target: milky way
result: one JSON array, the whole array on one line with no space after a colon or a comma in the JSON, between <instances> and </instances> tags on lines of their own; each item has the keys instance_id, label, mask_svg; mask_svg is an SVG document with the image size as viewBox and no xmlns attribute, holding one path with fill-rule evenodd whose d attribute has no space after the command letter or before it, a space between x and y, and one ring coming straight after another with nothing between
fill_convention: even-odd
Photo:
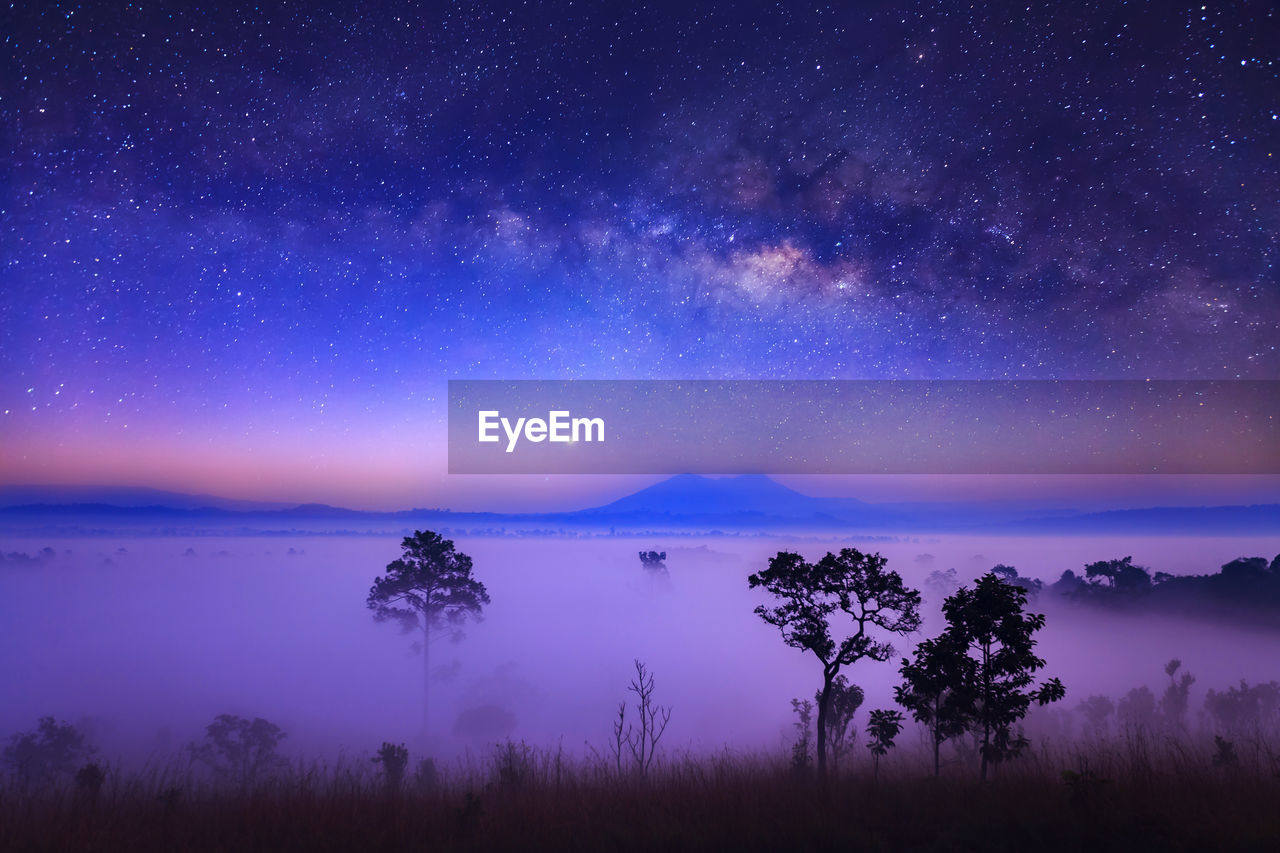
<instances>
[{"instance_id":1,"label":"milky way","mask_svg":"<svg viewBox=\"0 0 1280 853\"><path fill-rule=\"evenodd\" d=\"M616 4L226 5L196 11L153 4L35 5L8 10L0 120L4 134L0 432L26 453L151 439L180 452L215 441L332 453L339 438L406 448L413 425L442 417L445 378L1280 377L1277 150L1280 146L1280 19L1271 3L1210 4L860 4L814 7L684 3L631 8Z\"/></svg>"}]
</instances>

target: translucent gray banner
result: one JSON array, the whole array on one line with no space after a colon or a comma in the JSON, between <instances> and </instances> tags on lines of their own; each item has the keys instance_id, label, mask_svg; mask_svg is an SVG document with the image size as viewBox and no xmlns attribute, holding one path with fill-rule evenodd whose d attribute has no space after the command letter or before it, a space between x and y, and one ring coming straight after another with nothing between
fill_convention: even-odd
<instances>
[{"instance_id":1,"label":"translucent gray banner","mask_svg":"<svg viewBox=\"0 0 1280 853\"><path fill-rule=\"evenodd\" d=\"M1231 380L1036 380L1022 381L944 380L739 381L455 380L449 382L448 451L450 473L603 474L911 474L934 473L957 474L1269 474L1280 473L1280 382Z\"/></svg>"}]
</instances>

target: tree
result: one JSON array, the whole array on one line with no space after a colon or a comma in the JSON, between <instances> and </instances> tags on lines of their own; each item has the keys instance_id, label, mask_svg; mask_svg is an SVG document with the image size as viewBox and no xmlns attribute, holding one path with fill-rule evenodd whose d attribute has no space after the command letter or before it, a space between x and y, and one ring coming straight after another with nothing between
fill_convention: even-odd
<instances>
[{"instance_id":1,"label":"tree","mask_svg":"<svg viewBox=\"0 0 1280 853\"><path fill-rule=\"evenodd\" d=\"M1110 698L1104 695L1092 695L1078 704L1077 708L1085 717L1088 730L1093 737L1098 738L1104 737L1108 732L1108 718L1115 712L1115 704Z\"/></svg>"},{"instance_id":2,"label":"tree","mask_svg":"<svg viewBox=\"0 0 1280 853\"><path fill-rule=\"evenodd\" d=\"M944 571L935 569L928 575L925 582L932 592L942 597L952 594L959 586L956 568L950 568Z\"/></svg>"},{"instance_id":3,"label":"tree","mask_svg":"<svg viewBox=\"0 0 1280 853\"><path fill-rule=\"evenodd\" d=\"M792 768L802 775L807 773L811 765L810 739L813 709L813 702L808 700L792 699L791 704L793 711L797 716L797 720L794 725L797 733L797 740L792 746Z\"/></svg>"},{"instance_id":4,"label":"tree","mask_svg":"<svg viewBox=\"0 0 1280 853\"><path fill-rule=\"evenodd\" d=\"M1195 676L1185 671L1178 677L1178 673L1182 665L1181 660L1174 658L1166 664L1165 671L1170 680L1160 700L1160 713L1167 725L1172 728L1180 729L1185 727L1185 718L1189 703L1190 688L1195 682Z\"/></svg>"},{"instance_id":5,"label":"tree","mask_svg":"<svg viewBox=\"0 0 1280 853\"><path fill-rule=\"evenodd\" d=\"M1138 729L1151 726L1156 721L1156 711L1157 705L1155 697L1150 688L1144 685L1130 690L1125 696L1121 697L1117 705L1117 718L1120 724L1129 729Z\"/></svg>"},{"instance_id":6,"label":"tree","mask_svg":"<svg viewBox=\"0 0 1280 853\"><path fill-rule=\"evenodd\" d=\"M101 765L96 762L89 762L81 767L74 776L75 789L79 798L90 803L96 804L98 796L106 778L106 774Z\"/></svg>"},{"instance_id":7,"label":"tree","mask_svg":"<svg viewBox=\"0 0 1280 853\"><path fill-rule=\"evenodd\" d=\"M958 650L964 649L952 688L961 693L967 730L980 735L981 777L985 782L989 765L1016 756L1027 744L1026 738L1013 731L1033 702L1042 705L1062 699L1066 692L1057 677L1033 687L1034 675L1046 662L1034 654L1034 633L1044 626L1044 615L1024 613L1027 591L988 573L976 581L972 590L964 586L944 602L943 611L948 624L940 641Z\"/></svg>"},{"instance_id":8,"label":"tree","mask_svg":"<svg viewBox=\"0 0 1280 853\"><path fill-rule=\"evenodd\" d=\"M1233 560L1221 566L1220 576L1230 582L1246 585L1266 578L1270 570L1268 561L1262 557L1242 558Z\"/></svg>"},{"instance_id":9,"label":"tree","mask_svg":"<svg viewBox=\"0 0 1280 853\"><path fill-rule=\"evenodd\" d=\"M841 669L864 658L885 662L893 653L893 646L873 636L874 629L893 634L906 634L920 628L920 592L906 587L897 572L885 570L886 559L878 554L866 554L847 547L837 554L829 553L814 564L791 552L780 552L771 559L767 569L748 578L750 588L762 587L782 603L775 607L759 606L753 611L766 622L779 628L786 645L813 653L823 665L823 680L818 703L816 754L819 777L826 778L827 715L834 686ZM832 618L846 616L854 631L838 641L832 636Z\"/></svg>"},{"instance_id":10,"label":"tree","mask_svg":"<svg viewBox=\"0 0 1280 853\"><path fill-rule=\"evenodd\" d=\"M372 760L375 763L380 764L388 790L394 792L400 789L408 764L409 754L405 745L388 742L384 742Z\"/></svg>"},{"instance_id":11,"label":"tree","mask_svg":"<svg viewBox=\"0 0 1280 853\"><path fill-rule=\"evenodd\" d=\"M51 716L39 718L36 731L14 734L3 752L3 760L22 784L49 782L62 775L68 774L96 751L86 740L85 735L69 723L57 721Z\"/></svg>"},{"instance_id":12,"label":"tree","mask_svg":"<svg viewBox=\"0 0 1280 853\"><path fill-rule=\"evenodd\" d=\"M622 702L619 707L618 717L614 724L614 751L615 765L621 773L624 748L630 753L632 765L641 778L646 778L656 758L658 744L670 720L671 708L657 704L654 697L655 687L654 677L642 661L636 658L633 662L636 673L627 689L635 695L635 708L639 726L626 722L626 701Z\"/></svg>"},{"instance_id":13,"label":"tree","mask_svg":"<svg viewBox=\"0 0 1280 853\"><path fill-rule=\"evenodd\" d=\"M287 735L280 727L262 718L256 718L251 721L234 715L222 714L206 727L205 742L191 746L192 756L208 766L221 776L229 778L242 785L251 785L265 773L283 766L285 761L276 751L279 744Z\"/></svg>"},{"instance_id":14,"label":"tree","mask_svg":"<svg viewBox=\"0 0 1280 853\"><path fill-rule=\"evenodd\" d=\"M1131 555L1123 558L1096 562L1086 565L1085 574L1090 583L1107 586L1117 592L1135 593L1149 589L1151 585L1151 576L1146 568L1133 564Z\"/></svg>"},{"instance_id":15,"label":"tree","mask_svg":"<svg viewBox=\"0 0 1280 853\"><path fill-rule=\"evenodd\" d=\"M1274 681L1261 683L1251 686L1242 679L1238 688L1231 687L1221 692L1209 689L1204 700L1204 709L1211 718L1230 732L1243 732L1271 727L1280 708L1280 682Z\"/></svg>"},{"instance_id":16,"label":"tree","mask_svg":"<svg viewBox=\"0 0 1280 853\"><path fill-rule=\"evenodd\" d=\"M1004 564L997 564L991 569L991 573L1005 581L1010 582L1018 577L1016 568L1012 566Z\"/></svg>"},{"instance_id":17,"label":"tree","mask_svg":"<svg viewBox=\"0 0 1280 853\"><path fill-rule=\"evenodd\" d=\"M826 741L829 745L833 765L837 772L840 757L851 747L856 736L856 730L853 725L854 716L864 701L864 692L858 685L849 683L844 675L838 675L834 680L827 700L828 706L825 716L827 729ZM822 702L822 694L820 689L815 695L815 702Z\"/></svg>"},{"instance_id":18,"label":"tree","mask_svg":"<svg viewBox=\"0 0 1280 853\"><path fill-rule=\"evenodd\" d=\"M462 638L461 628L468 618L479 619L483 606L491 602L484 584L472 578L472 562L470 557L455 550L454 543L431 531L416 531L413 536L404 538L401 544L403 555L386 566L386 575L376 578L367 598L367 604L377 622L390 621L398 622L404 634L421 630L424 674L424 726L429 733L430 649L431 640L449 636L456 641Z\"/></svg>"},{"instance_id":19,"label":"tree","mask_svg":"<svg viewBox=\"0 0 1280 853\"><path fill-rule=\"evenodd\" d=\"M1037 579L1019 576L1015 567L1004 564L998 564L990 571L1008 583L1021 587L1027 591L1029 596L1034 597L1043 590L1043 582Z\"/></svg>"},{"instance_id":20,"label":"tree","mask_svg":"<svg viewBox=\"0 0 1280 853\"><path fill-rule=\"evenodd\" d=\"M894 740L902 728L903 715L895 710L878 709L871 711L867 728L869 739L868 747L873 756L873 776L878 780L878 769L880 758L886 754L894 745Z\"/></svg>"},{"instance_id":21,"label":"tree","mask_svg":"<svg viewBox=\"0 0 1280 853\"><path fill-rule=\"evenodd\" d=\"M666 558L666 552L652 551L639 551L639 557L643 568L654 571L665 572L666 568L665 562Z\"/></svg>"},{"instance_id":22,"label":"tree","mask_svg":"<svg viewBox=\"0 0 1280 853\"><path fill-rule=\"evenodd\" d=\"M913 718L930 730L936 776L940 774L940 749L943 742L967 731L966 698L962 686L968 674L966 647L957 642L955 634L945 634L935 639L926 639L917 646L914 660L904 658L900 671L904 682L895 688L895 700L910 712Z\"/></svg>"}]
</instances>

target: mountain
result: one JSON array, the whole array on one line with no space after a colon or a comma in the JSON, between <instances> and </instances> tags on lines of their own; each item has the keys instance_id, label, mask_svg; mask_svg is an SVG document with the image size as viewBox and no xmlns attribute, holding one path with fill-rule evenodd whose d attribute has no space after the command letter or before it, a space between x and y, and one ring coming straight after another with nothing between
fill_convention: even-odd
<instances>
[{"instance_id":1,"label":"mountain","mask_svg":"<svg viewBox=\"0 0 1280 853\"><path fill-rule=\"evenodd\" d=\"M604 505L573 512L527 513L463 512L418 509L394 512L369 512L319 504L268 504L134 488L72 487L0 487L0 519L13 528L45 526L126 525L159 529L236 527L255 530L397 530L422 527L453 530L464 524L474 530L651 530L780 532L784 530L982 533L1017 535L1134 534L1280 534L1280 505L1164 507L1085 513L1004 504L966 503L874 504L848 498L827 498L805 495L762 475L715 478L681 474Z\"/></svg>"},{"instance_id":2,"label":"mountain","mask_svg":"<svg viewBox=\"0 0 1280 853\"><path fill-rule=\"evenodd\" d=\"M294 504L231 499L205 494L187 494L142 487L79 485L0 485L0 508L36 505L67 505L88 504L135 508L146 507L160 507L172 509L200 509L209 508L236 511L250 511L273 510L292 508Z\"/></svg>"},{"instance_id":3,"label":"mountain","mask_svg":"<svg viewBox=\"0 0 1280 853\"><path fill-rule=\"evenodd\" d=\"M780 518L804 518L827 515L866 504L856 500L818 498L802 494L762 475L745 475L733 477L712 478L689 474L675 476L605 505L581 511L581 515L612 515L645 514L664 516L760 514Z\"/></svg>"},{"instance_id":4,"label":"mountain","mask_svg":"<svg viewBox=\"0 0 1280 853\"><path fill-rule=\"evenodd\" d=\"M611 503L578 512L582 516L617 519L649 518L666 520L694 518L710 522L717 518L741 522L748 519L781 519L796 523L804 521L834 523L856 528L959 530L978 525L990 525L1046 516L1044 509L1009 504L925 502L903 503L871 503L846 497L816 497L800 493L760 474L715 478L686 474L675 476ZM1053 516L1070 516L1071 510L1056 510Z\"/></svg>"},{"instance_id":5,"label":"mountain","mask_svg":"<svg viewBox=\"0 0 1280 853\"><path fill-rule=\"evenodd\" d=\"M1024 519L1000 525L1002 530L1042 534L1063 533L1131 533L1136 532L1174 534L1264 534L1280 532L1280 504L1258 505L1144 508L1079 514L1066 517L1047 517Z\"/></svg>"}]
</instances>

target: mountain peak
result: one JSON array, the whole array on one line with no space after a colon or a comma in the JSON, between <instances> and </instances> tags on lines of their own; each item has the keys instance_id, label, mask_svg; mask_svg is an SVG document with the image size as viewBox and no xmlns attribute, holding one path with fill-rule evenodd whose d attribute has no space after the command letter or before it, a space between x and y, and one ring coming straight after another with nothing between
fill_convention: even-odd
<instances>
[{"instance_id":1,"label":"mountain peak","mask_svg":"<svg viewBox=\"0 0 1280 853\"><path fill-rule=\"evenodd\" d=\"M691 515L754 513L784 517L805 517L820 514L830 509L828 502L795 491L762 474L753 474L716 478L693 474L679 474L608 504L585 511L602 514L643 512L656 514Z\"/></svg>"}]
</instances>

